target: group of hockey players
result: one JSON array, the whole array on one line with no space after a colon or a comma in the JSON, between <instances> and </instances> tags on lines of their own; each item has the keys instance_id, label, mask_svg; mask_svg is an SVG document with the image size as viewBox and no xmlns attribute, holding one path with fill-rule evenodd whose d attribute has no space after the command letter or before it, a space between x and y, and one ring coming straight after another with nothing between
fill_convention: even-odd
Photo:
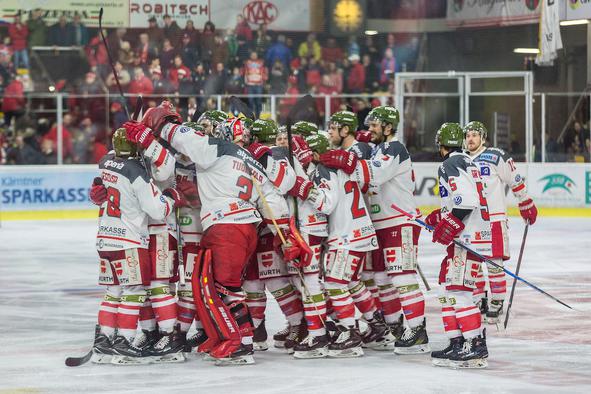
<instances>
[{"instance_id":1,"label":"group of hockey players","mask_svg":"<svg viewBox=\"0 0 591 394\"><path fill-rule=\"evenodd\" d=\"M105 295L100 307L92 358L93 363L134 364L184 361L188 352L199 352L218 365L254 363L253 353L268 349L265 319L268 293L274 297L286 319L286 328L273 335L273 344L299 359L330 357L360 357L365 349L403 354L430 353L425 317L425 298L417 280L418 244L421 228L413 219L421 217L414 195L415 181L410 155L396 135L399 118L398 109L388 106L373 107L365 121L368 131L358 131L357 114L345 110L332 114L326 134L313 123L297 120L290 128L292 138L272 120L230 116L220 111L206 111L196 122L184 122L167 101L147 111L140 121L129 121L113 134L113 150L99 163L100 173L90 189L90 199L100 207L96 244L100 260L99 283L105 286ZM509 257L505 189L508 185L519 202L520 215L532 225L538 212L512 159L502 150L486 146L487 130L481 122L471 122L463 128L457 123L444 123L437 132L436 142L443 161L438 172L441 207L424 218L433 229L432 240L447 247L439 275L442 321L450 343L444 350L430 352L433 365L461 368L486 367L488 354L482 319L495 323L503 311L506 284L503 270L486 264L477 256L454 244L454 240L493 260L500 268ZM490 300L486 297L483 269L488 272ZM194 335L187 335L193 325Z\"/></svg>"}]
</instances>

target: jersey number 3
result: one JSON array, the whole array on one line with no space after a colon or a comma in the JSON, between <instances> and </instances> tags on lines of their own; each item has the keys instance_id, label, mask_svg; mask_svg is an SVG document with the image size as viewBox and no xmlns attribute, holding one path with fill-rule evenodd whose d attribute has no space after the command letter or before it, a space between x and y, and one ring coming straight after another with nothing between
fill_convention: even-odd
<instances>
[{"instance_id":1,"label":"jersey number 3","mask_svg":"<svg viewBox=\"0 0 591 394\"><path fill-rule=\"evenodd\" d=\"M346 194L353 193L353 200L351 208L353 219L356 219L361 217L366 216L366 210L364 207L360 207L360 200L361 194L357 182L351 181L347 181L344 185Z\"/></svg>"}]
</instances>

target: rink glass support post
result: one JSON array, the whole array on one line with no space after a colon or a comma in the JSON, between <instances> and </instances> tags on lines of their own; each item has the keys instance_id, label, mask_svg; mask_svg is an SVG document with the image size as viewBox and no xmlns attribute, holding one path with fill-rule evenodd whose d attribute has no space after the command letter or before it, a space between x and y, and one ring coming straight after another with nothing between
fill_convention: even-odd
<instances>
[{"instance_id":1,"label":"rink glass support post","mask_svg":"<svg viewBox=\"0 0 591 394\"><path fill-rule=\"evenodd\" d=\"M222 110L222 95L217 95L217 110Z\"/></svg>"},{"instance_id":2,"label":"rink glass support post","mask_svg":"<svg viewBox=\"0 0 591 394\"><path fill-rule=\"evenodd\" d=\"M270 98L270 106L271 118L275 121L277 121L276 110L276 95L271 95Z\"/></svg>"},{"instance_id":3,"label":"rink glass support post","mask_svg":"<svg viewBox=\"0 0 591 394\"><path fill-rule=\"evenodd\" d=\"M326 95L324 97L325 121L324 124L328 126L331 114L330 100L330 96Z\"/></svg>"},{"instance_id":4,"label":"rink glass support post","mask_svg":"<svg viewBox=\"0 0 591 394\"><path fill-rule=\"evenodd\" d=\"M541 115L541 162L544 163L546 162L546 93L541 93L540 101Z\"/></svg>"},{"instance_id":5,"label":"rink glass support post","mask_svg":"<svg viewBox=\"0 0 591 394\"><path fill-rule=\"evenodd\" d=\"M62 166L63 162L63 93L58 93L56 97L57 103L57 164Z\"/></svg>"}]
</instances>

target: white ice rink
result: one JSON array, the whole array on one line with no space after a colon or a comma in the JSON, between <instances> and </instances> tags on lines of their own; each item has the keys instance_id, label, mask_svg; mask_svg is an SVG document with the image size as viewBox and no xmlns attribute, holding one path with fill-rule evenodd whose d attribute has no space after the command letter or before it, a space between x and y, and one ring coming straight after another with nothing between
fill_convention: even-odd
<instances>
[{"instance_id":1,"label":"white ice rink","mask_svg":"<svg viewBox=\"0 0 591 394\"><path fill-rule=\"evenodd\" d=\"M523 285L519 284L507 332L488 327L489 368L485 370L453 370L431 367L429 355L405 356L368 351L362 359L296 360L274 349L256 354L256 365L240 367L216 367L196 357L183 364L136 366L86 365L76 368L65 367L64 360L67 356L82 355L90 348L101 292L96 284L98 267L94 247L95 221L3 222L0 228L0 393L68 392L185 393L369 393L394 392L412 393L561 392L591 393L591 220L579 218L542 218L530 228L521 275L574 307L578 311L571 311ZM435 288L436 274L445 248L431 243L428 235L423 235L419 262L430 282ZM432 347L438 349L445 343L434 289L427 296L427 323ZM512 218L512 258L507 268L514 270L523 229L520 219ZM267 325L270 336L284 325L274 300L269 302Z\"/></svg>"}]
</instances>

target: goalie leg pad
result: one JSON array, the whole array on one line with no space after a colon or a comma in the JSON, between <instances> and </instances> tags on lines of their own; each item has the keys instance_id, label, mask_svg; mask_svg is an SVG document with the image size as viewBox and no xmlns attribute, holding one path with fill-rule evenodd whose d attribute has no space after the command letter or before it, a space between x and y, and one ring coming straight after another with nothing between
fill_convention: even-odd
<instances>
[{"instance_id":1,"label":"goalie leg pad","mask_svg":"<svg viewBox=\"0 0 591 394\"><path fill-rule=\"evenodd\" d=\"M207 352L220 343L221 338L211 314L208 305L204 287L213 280L210 276L210 268L211 252L208 250L200 250L196 259L192 279L193 300L195 305L196 313L203 326L204 331L208 337L207 341L201 345L201 350Z\"/></svg>"}]
</instances>

